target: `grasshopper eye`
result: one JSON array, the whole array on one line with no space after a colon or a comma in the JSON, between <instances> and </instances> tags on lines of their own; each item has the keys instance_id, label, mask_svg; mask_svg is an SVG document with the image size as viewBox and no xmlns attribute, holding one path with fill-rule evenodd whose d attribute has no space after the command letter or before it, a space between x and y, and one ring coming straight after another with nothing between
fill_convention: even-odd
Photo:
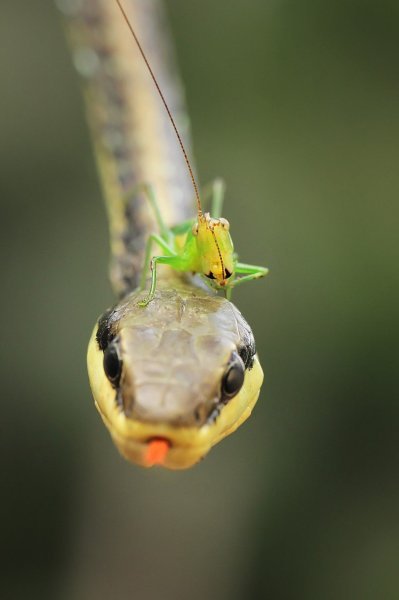
<instances>
[{"instance_id":1,"label":"grasshopper eye","mask_svg":"<svg viewBox=\"0 0 399 600\"><path fill-rule=\"evenodd\" d=\"M198 222L195 222L192 227L192 232L194 236L197 236L198 234Z\"/></svg>"},{"instance_id":2,"label":"grasshopper eye","mask_svg":"<svg viewBox=\"0 0 399 600\"><path fill-rule=\"evenodd\" d=\"M119 358L118 352L116 347L114 344L110 344L104 351L103 363L104 371L107 377L113 386L118 387L122 369L122 362Z\"/></svg>"},{"instance_id":3,"label":"grasshopper eye","mask_svg":"<svg viewBox=\"0 0 399 600\"><path fill-rule=\"evenodd\" d=\"M233 353L222 380L222 399L226 402L236 395L240 390L243 384L245 376L245 367L243 362L239 355L235 352Z\"/></svg>"}]
</instances>

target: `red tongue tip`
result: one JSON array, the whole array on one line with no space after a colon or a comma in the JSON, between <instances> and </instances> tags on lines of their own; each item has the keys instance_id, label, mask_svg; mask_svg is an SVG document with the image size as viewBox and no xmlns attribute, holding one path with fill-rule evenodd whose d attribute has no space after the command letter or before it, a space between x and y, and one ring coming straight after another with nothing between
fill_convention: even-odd
<instances>
[{"instance_id":1,"label":"red tongue tip","mask_svg":"<svg viewBox=\"0 0 399 600\"><path fill-rule=\"evenodd\" d=\"M147 447L145 450L145 455L144 459L147 466L162 465L170 448L170 442L164 438L153 438L147 443Z\"/></svg>"}]
</instances>

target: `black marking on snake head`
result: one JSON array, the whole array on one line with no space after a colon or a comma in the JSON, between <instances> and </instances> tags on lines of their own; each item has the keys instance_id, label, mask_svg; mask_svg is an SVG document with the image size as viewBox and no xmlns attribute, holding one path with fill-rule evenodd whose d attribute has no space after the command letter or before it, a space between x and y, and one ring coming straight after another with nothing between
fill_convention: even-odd
<instances>
[{"instance_id":1,"label":"black marking on snake head","mask_svg":"<svg viewBox=\"0 0 399 600\"><path fill-rule=\"evenodd\" d=\"M254 362L254 357L256 353L256 349L255 340L251 329L243 318L239 323L239 332L240 340L237 346L237 351L243 362L246 370L251 370L253 366Z\"/></svg>"},{"instance_id":2,"label":"black marking on snake head","mask_svg":"<svg viewBox=\"0 0 399 600\"><path fill-rule=\"evenodd\" d=\"M238 353L242 360L245 366L246 371L252 369L256 352L255 342L253 338L252 339L253 343L249 343L238 348Z\"/></svg>"},{"instance_id":3,"label":"black marking on snake head","mask_svg":"<svg viewBox=\"0 0 399 600\"><path fill-rule=\"evenodd\" d=\"M114 313L114 309L112 308L104 312L98 321L98 328L96 334L96 339L100 350L104 351L107 347L110 342L114 339L115 335L113 328L112 317Z\"/></svg>"},{"instance_id":4,"label":"black marking on snake head","mask_svg":"<svg viewBox=\"0 0 399 600\"><path fill-rule=\"evenodd\" d=\"M125 416L128 416L125 411L123 403L123 398L122 393L120 388L116 389L115 402L121 413L125 414Z\"/></svg>"}]
</instances>

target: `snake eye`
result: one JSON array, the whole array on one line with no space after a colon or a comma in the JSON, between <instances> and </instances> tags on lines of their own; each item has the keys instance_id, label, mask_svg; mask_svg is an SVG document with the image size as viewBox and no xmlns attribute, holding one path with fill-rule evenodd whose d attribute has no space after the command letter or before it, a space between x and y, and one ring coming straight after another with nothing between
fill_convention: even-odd
<instances>
[{"instance_id":1,"label":"snake eye","mask_svg":"<svg viewBox=\"0 0 399 600\"><path fill-rule=\"evenodd\" d=\"M243 384L245 375L245 369L243 361L238 354L234 352L228 365L222 381L222 389L223 399L226 401L236 395L240 390Z\"/></svg>"},{"instance_id":2,"label":"snake eye","mask_svg":"<svg viewBox=\"0 0 399 600\"><path fill-rule=\"evenodd\" d=\"M104 371L107 377L114 387L118 386L121 374L122 367L122 363L119 358L116 346L114 344L110 344L104 351L103 363Z\"/></svg>"}]
</instances>

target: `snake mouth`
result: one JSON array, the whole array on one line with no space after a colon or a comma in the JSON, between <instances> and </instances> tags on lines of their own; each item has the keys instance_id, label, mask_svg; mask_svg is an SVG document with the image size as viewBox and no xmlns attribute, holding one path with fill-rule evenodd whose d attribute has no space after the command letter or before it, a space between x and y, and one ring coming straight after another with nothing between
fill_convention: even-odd
<instances>
[{"instance_id":1,"label":"snake mouth","mask_svg":"<svg viewBox=\"0 0 399 600\"><path fill-rule=\"evenodd\" d=\"M161 467L173 469L185 469L199 462L209 451L212 445L208 439L202 439L201 429L185 428L185 431L179 430L166 432L163 425L159 432L151 431L150 436L132 435L126 432L122 432L110 427L111 434L121 454L129 460L144 467ZM137 424L141 428L147 425ZM107 423L102 414L105 423Z\"/></svg>"}]
</instances>

